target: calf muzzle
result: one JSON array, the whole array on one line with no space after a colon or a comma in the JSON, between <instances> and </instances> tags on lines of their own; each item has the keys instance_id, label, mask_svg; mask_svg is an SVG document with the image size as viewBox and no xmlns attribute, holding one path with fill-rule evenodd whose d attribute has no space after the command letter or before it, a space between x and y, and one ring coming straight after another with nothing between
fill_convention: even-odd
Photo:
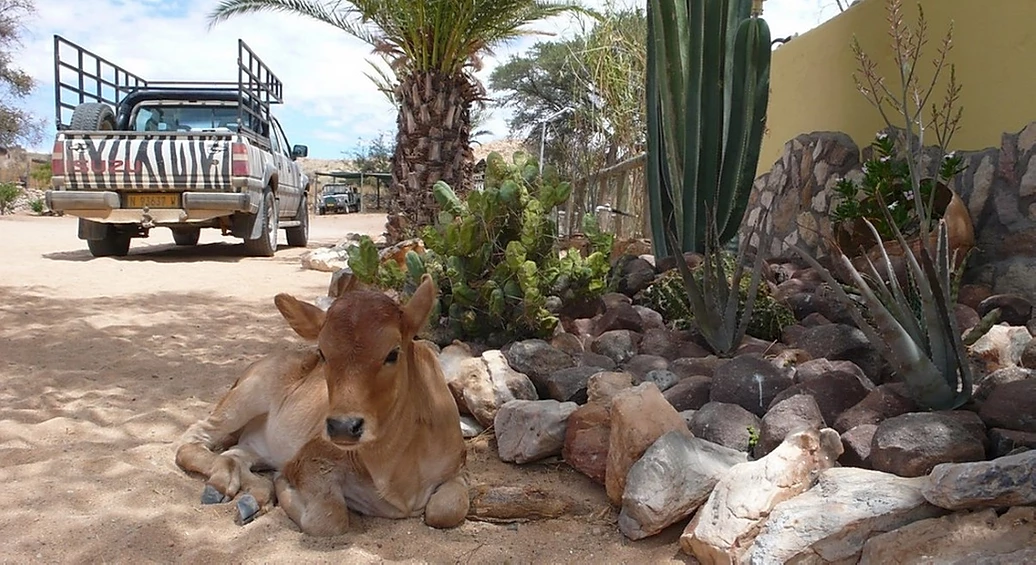
<instances>
[{"instance_id":1,"label":"calf muzzle","mask_svg":"<svg viewBox=\"0 0 1036 565\"><path fill-rule=\"evenodd\" d=\"M326 421L326 428L328 434L332 440L338 440L359 441L364 431L364 418L348 417L350 418L328 418Z\"/></svg>"}]
</instances>

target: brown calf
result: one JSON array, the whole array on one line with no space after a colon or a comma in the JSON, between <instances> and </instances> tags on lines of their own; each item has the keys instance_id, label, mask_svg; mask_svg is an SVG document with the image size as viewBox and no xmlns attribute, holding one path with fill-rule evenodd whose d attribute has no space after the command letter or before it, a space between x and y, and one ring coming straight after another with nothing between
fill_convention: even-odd
<instances>
[{"instance_id":1,"label":"brown calf","mask_svg":"<svg viewBox=\"0 0 1036 565\"><path fill-rule=\"evenodd\" d=\"M285 294L276 295L275 304L296 333L318 346L270 355L250 366L207 417L186 430L175 458L181 468L208 477L203 501L224 501L246 492L238 501L239 522L246 523L276 500L302 531L312 535L339 535L348 529L348 508L368 515L399 519L424 513L425 523L435 527L452 527L464 521L469 507L468 491L461 475L466 456L457 407L447 387L437 356L431 344L413 339L427 319L438 292L428 275L405 307L380 292L354 290L355 278L340 278L342 287L327 312ZM262 467L278 471L274 483L252 472Z\"/></svg>"}]
</instances>

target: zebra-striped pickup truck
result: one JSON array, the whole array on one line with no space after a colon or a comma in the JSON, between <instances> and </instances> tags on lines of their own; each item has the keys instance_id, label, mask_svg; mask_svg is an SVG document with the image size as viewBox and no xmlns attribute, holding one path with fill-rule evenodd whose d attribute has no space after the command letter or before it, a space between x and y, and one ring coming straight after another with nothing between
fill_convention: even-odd
<instances>
[{"instance_id":1,"label":"zebra-striped pickup truck","mask_svg":"<svg viewBox=\"0 0 1036 565\"><path fill-rule=\"evenodd\" d=\"M305 246L308 238L308 211L306 195L309 180L294 159L306 156L308 148L298 145L291 149L280 125L272 116L254 125L260 136L239 132L238 92L187 92L142 90L125 96L115 112L107 103L87 103L76 106L69 128L58 132L52 155L53 189L46 193L46 202L51 209L80 217L79 234L94 256L126 255L132 237L146 237L151 227L171 228L176 245L196 245L201 228L214 228L245 240L245 251L252 256L272 256L276 249L279 229L285 228L288 246Z\"/></svg>"}]
</instances>

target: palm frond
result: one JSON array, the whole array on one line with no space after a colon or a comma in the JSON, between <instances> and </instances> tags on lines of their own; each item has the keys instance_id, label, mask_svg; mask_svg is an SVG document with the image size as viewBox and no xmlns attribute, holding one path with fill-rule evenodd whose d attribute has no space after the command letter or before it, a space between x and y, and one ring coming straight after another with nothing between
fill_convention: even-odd
<instances>
[{"instance_id":1,"label":"palm frond","mask_svg":"<svg viewBox=\"0 0 1036 565\"><path fill-rule=\"evenodd\" d=\"M208 16L208 26L211 30L215 25L236 16L255 13L270 12L297 14L335 27L373 46L377 38L373 29L364 24L364 13L353 5L338 2L326 3L315 0L222 0Z\"/></svg>"}]
</instances>

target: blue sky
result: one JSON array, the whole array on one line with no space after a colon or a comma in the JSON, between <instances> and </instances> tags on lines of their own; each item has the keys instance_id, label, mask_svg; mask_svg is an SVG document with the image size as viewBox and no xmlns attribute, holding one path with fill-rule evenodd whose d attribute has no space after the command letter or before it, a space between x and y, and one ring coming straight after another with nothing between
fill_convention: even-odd
<instances>
[{"instance_id":1,"label":"blue sky","mask_svg":"<svg viewBox=\"0 0 1036 565\"><path fill-rule=\"evenodd\" d=\"M218 0L36 0L37 13L26 25L22 48L15 54L15 62L38 80L38 88L24 105L48 123L43 142L33 149L48 151L54 135L53 34L58 34L149 80L236 80L237 38L243 39L283 81L285 103L275 110L291 142L309 145L311 158L337 159L351 153L361 139L367 140L395 129L395 111L364 74L369 69L370 47L336 29L295 16L263 14L238 17L208 30L206 17ZM774 38L805 32L838 12L833 0L766 0L764 7ZM494 55L486 57L478 76L485 81L496 66L544 37L530 36L497 48ZM580 31L581 23L567 16L537 24L532 29L562 36ZM496 109L486 127L492 133L484 139L497 139L507 137L506 110ZM602 8L609 0L583 0L585 4ZM634 0L616 0L612 3L623 6L643 4Z\"/></svg>"}]
</instances>

